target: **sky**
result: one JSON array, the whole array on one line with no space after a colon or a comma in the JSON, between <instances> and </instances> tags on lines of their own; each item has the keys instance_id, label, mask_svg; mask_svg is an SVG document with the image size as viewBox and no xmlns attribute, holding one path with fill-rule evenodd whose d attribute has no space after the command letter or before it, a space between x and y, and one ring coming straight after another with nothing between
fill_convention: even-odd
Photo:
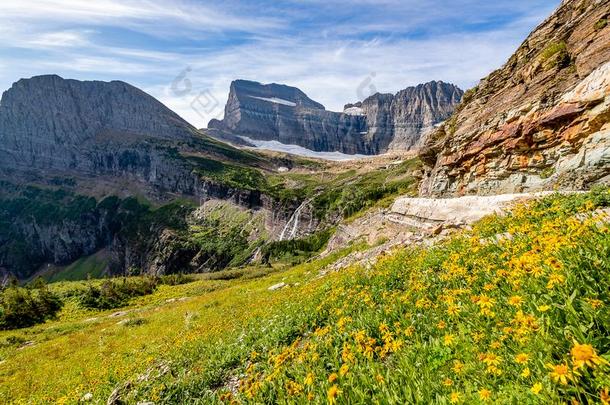
<instances>
[{"instance_id":1,"label":"sky","mask_svg":"<svg viewBox=\"0 0 610 405\"><path fill-rule=\"evenodd\" d=\"M403 88L432 80L443 80L467 89L504 63L529 33L559 5L560 0L353 0L228 0L222 1L184 0L0 0L0 91L6 90L17 80L43 74L58 74L63 77L84 80L122 80L140 88L157 98L196 127L205 127L211 118L222 118L231 80L241 79L280 83L298 87L329 110L340 111L344 104L361 100L376 92L394 93Z\"/></svg>"}]
</instances>

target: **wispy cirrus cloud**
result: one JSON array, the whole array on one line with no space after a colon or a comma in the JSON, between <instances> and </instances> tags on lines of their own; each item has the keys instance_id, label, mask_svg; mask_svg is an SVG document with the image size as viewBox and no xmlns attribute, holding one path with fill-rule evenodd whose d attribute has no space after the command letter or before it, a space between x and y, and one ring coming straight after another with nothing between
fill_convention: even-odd
<instances>
[{"instance_id":1,"label":"wispy cirrus cloud","mask_svg":"<svg viewBox=\"0 0 610 405\"><path fill-rule=\"evenodd\" d=\"M79 0L3 0L0 4L0 14L4 18L25 21L41 20L51 23L72 23L102 25L113 25L124 24L148 31L150 26L144 29L144 24L151 23L156 25L160 30L159 21L168 24L179 24L202 31L211 30L222 30L251 31L274 27L278 23L272 18L259 18L253 19L236 15L222 10L209 4L197 2L138 0L97 0L93 1Z\"/></svg>"},{"instance_id":2,"label":"wispy cirrus cloud","mask_svg":"<svg viewBox=\"0 0 610 405\"><path fill-rule=\"evenodd\" d=\"M184 0L170 2L158 0L1 0L0 5L0 70L0 87L5 88L20 78L39 74L54 73L78 79L123 80L145 89L197 126L205 126L208 120L221 114L231 80L238 78L295 85L334 111L370 91L395 92L404 87L431 80L449 81L466 88L502 64L528 33L556 7L560 0L519 0L487 2L471 0L354 0L347 6L339 0L229 0L222 2ZM188 84L188 91L174 91L176 79Z\"/></svg>"}]
</instances>

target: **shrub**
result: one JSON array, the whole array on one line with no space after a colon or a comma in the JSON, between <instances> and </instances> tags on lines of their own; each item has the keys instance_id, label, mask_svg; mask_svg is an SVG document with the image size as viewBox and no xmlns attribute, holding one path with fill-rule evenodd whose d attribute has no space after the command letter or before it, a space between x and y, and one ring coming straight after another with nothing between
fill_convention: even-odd
<instances>
[{"instance_id":1,"label":"shrub","mask_svg":"<svg viewBox=\"0 0 610 405\"><path fill-rule=\"evenodd\" d=\"M45 287L36 290L32 290L15 286L11 286L3 291L0 297L0 329L4 330L28 327L45 321L55 316L62 306L62 302L58 296L52 293Z\"/></svg>"},{"instance_id":2,"label":"shrub","mask_svg":"<svg viewBox=\"0 0 610 405\"><path fill-rule=\"evenodd\" d=\"M20 336L12 335L0 340L0 348L4 348L8 347L19 346L23 344L27 341L24 337Z\"/></svg>"},{"instance_id":3,"label":"shrub","mask_svg":"<svg viewBox=\"0 0 610 405\"><path fill-rule=\"evenodd\" d=\"M602 30L604 28L608 25L608 19L604 18L598 20L595 25L594 27L596 31Z\"/></svg>"},{"instance_id":4,"label":"shrub","mask_svg":"<svg viewBox=\"0 0 610 405\"><path fill-rule=\"evenodd\" d=\"M182 273L177 273L175 274L163 275L158 278L158 283L160 284L172 286L185 284L190 283L195 281L194 277L190 275L186 275Z\"/></svg>"},{"instance_id":5,"label":"shrub","mask_svg":"<svg viewBox=\"0 0 610 405\"><path fill-rule=\"evenodd\" d=\"M333 233L334 229L331 228L300 239L288 240L272 242L262 248L262 252L263 262L268 262L273 259L279 259L287 257L302 256L307 257L325 247Z\"/></svg>"},{"instance_id":6,"label":"shrub","mask_svg":"<svg viewBox=\"0 0 610 405\"><path fill-rule=\"evenodd\" d=\"M547 69L554 67L564 68L569 66L572 62L571 57L567 49L566 43L562 41L562 42L551 43L546 46L543 50L540 55L540 59L543 64Z\"/></svg>"},{"instance_id":7,"label":"shrub","mask_svg":"<svg viewBox=\"0 0 610 405\"><path fill-rule=\"evenodd\" d=\"M126 305L130 298L152 294L155 290L157 285L157 281L151 278L131 279L123 278L121 281L117 280L106 280L99 286L90 285L79 297L80 304L86 308L97 309L110 309L120 307Z\"/></svg>"}]
</instances>

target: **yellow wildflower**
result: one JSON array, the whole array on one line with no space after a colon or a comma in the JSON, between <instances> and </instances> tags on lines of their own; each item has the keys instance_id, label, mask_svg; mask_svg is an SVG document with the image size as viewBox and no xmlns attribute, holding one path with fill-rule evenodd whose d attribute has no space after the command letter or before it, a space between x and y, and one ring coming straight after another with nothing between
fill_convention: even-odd
<instances>
[{"instance_id":1,"label":"yellow wildflower","mask_svg":"<svg viewBox=\"0 0 610 405\"><path fill-rule=\"evenodd\" d=\"M525 353L520 353L515 356L515 361L519 364L524 364L528 362L529 360L529 355Z\"/></svg>"},{"instance_id":2,"label":"yellow wildflower","mask_svg":"<svg viewBox=\"0 0 610 405\"><path fill-rule=\"evenodd\" d=\"M478 297L477 302L480 308L484 308L489 309L493 308L495 301L495 300L491 298L484 295L482 295Z\"/></svg>"},{"instance_id":3,"label":"yellow wildflower","mask_svg":"<svg viewBox=\"0 0 610 405\"><path fill-rule=\"evenodd\" d=\"M340 369L339 371L339 375L342 377L344 376L348 373L349 367L347 364L343 364Z\"/></svg>"},{"instance_id":4,"label":"yellow wildflower","mask_svg":"<svg viewBox=\"0 0 610 405\"><path fill-rule=\"evenodd\" d=\"M464 365L465 364L458 360L455 361L453 366L452 369L456 374L460 374L463 371Z\"/></svg>"},{"instance_id":5,"label":"yellow wildflower","mask_svg":"<svg viewBox=\"0 0 610 405\"><path fill-rule=\"evenodd\" d=\"M439 323L438 321L437 328L440 329L445 329L446 327L446 323L444 321L440 321Z\"/></svg>"},{"instance_id":6,"label":"yellow wildflower","mask_svg":"<svg viewBox=\"0 0 610 405\"><path fill-rule=\"evenodd\" d=\"M333 385L328 389L327 394L328 403L331 405L335 403L336 403L336 398L341 394L341 390L339 389L337 385Z\"/></svg>"},{"instance_id":7,"label":"yellow wildflower","mask_svg":"<svg viewBox=\"0 0 610 405\"><path fill-rule=\"evenodd\" d=\"M538 382L533 385L530 390L531 390L531 392L537 395L541 392L543 388L542 384Z\"/></svg>"},{"instance_id":8,"label":"yellow wildflower","mask_svg":"<svg viewBox=\"0 0 610 405\"><path fill-rule=\"evenodd\" d=\"M597 309L603 306L603 301L596 299L588 298L584 300L594 309Z\"/></svg>"},{"instance_id":9,"label":"yellow wildflower","mask_svg":"<svg viewBox=\"0 0 610 405\"><path fill-rule=\"evenodd\" d=\"M332 384L333 383L338 379L338 375L335 373L331 373L333 374L330 374L328 378L328 382Z\"/></svg>"},{"instance_id":10,"label":"yellow wildflower","mask_svg":"<svg viewBox=\"0 0 610 405\"><path fill-rule=\"evenodd\" d=\"M551 289L555 287L555 285L562 284L564 283L565 279L566 278L562 275L558 274L551 274L549 278L549 280L547 284L547 289Z\"/></svg>"},{"instance_id":11,"label":"yellow wildflower","mask_svg":"<svg viewBox=\"0 0 610 405\"><path fill-rule=\"evenodd\" d=\"M460 399L460 394L457 392L452 392L450 396L450 403L455 404L460 402L461 398Z\"/></svg>"},{"instance_id":12,"label":"yellow wildflower","mask_svg":"<svg viewBox=\"0 0 610 405\"><path fill-rule=\"evenodd\" d=\"M453 380L449 378L447 378L443 381L443 385L448 386L454 385L453 384Z\"/></svg>"},{"instance_id":13,"label":"yellow wildflower","mask_svg":"<svg viewBox=\"0 0 610 405\"><path fill-rule=\"evenodd\" d=\"M458 314L459 314L459 307L453 304L452 304L447 307L447 312L450 316L454 316Z\"/></svg>"},{"instance_id":14,"label":"yellow wildflower","mask_svg":"<svg viewBox=\"0 0 610 405\"><path fill-rule=\"evenodd\" d=\"M288 393L290 396L294 396L298 395L303 392L303 387L299 384L293 381L288 381L286 384L286 389Z\"/></svg>"},{"instance_id":15,"label":"yellow wildflower","mask_svg":"<svg viewBox=\"0 0 610 405\"><path fill-rule=\"evenodd\" d=\"M382 375L378 374L377 374L375 378L378 383L383 384L385 381L384 377Z\"/></svg>"},{"instance_id":16,"label":"yellow wildflower","mask_svg":"<svg viewBox=\"0 0 610 405\"><path fill-rule=\"evenodd\" d=\"M491 391L487 389L482 389L477 393L479 393L479 397L482 401L486 401L490 399L491 395Z\"/></svg>"},{"instance_id":17,"label":"yellow wildflower","mask_svg":"<svg viewBox=\"0 0 610 405\"><path fill-rule=\"evenodd\" d=\"M501 357L493 353L485 353L487 354L483 354L480 356L480 360L488 366L499 366L502 361Z\"/></svg>"},{"instance_id":18,"label":"yellow wildflower","mask_svg":"<svg viewBox=\"0 0 610 405\"><path fill-rule=\"evenodd\" d=\"M610 405L610 395L609 390L608 388L604 388L604 389L600 391L600 400L602 404L603 405Z\"/></svg>"},{"instance_id":19,"label":"yellow wildflower","mask_svg":"<svg viewBox=\"0 0 610 405\"><path fill-rule=\"evenodd\" d=\"M309 372L305 378L304 383L306 385L312 385L315 379L314 374L310 372L310 374Z\"/></svg>"},{"instance_id":20,"label":"yellow wildflower","mask_svg":"<svg viewBox=\"0 0 610 405\"><path fill-rule=\"evenodd\" d=\"M495 341L491 343L490 346L491 349L499 349L501 346L501 342Z\"/></svg>"},{"instance_id":21,"label":"yellow wildflower","mask_svg":"<svg viewBox=\"0 0 610 405\"><path fill-rule=\"evenodd\" d=\"M450 334L446 334L444 337L444 344L445 346L449 346L453 345L455 341L455 337L454 336Z\"/></svg>"},{"instance_id":22,"label":"yellow wildflower","mask_svg":"<svg viewBox=\"0 0 610 405\"><path fill-rule=\"evenodd\" d=\"M523 303L524 301L522 297L518 296L511 296L508 301L509 304L516 307L520 307Z\"/></svg>"},{"instance_id":23,"label":"yellow wildflower","mask_svg":"<svg viewBox=\"0 0 610 405\"><path fill-rule=\"evenodd\" d=\"M529 377L531 373L529 368L525 367L527 368L524 368L520 375L521 375L521 377L525 378Z\"/></svg>"},{"instance_id":24,"label":"yellow wildflower","mask_svg":"<svg viewBox=\"0 0 610 405\"><path fill-rule=\"evenodd\" d=\"M546 312L550 310L552 308L548 305L541 305L543 306L538 306L538 310L541 312Z\"/></svg>"},{"instance_id":25,"label":"yellow wildflower","mask_svg":"<svg viewBox=\"0 0 610 405\"><path fill-rule=\"evenodd\" d=\"M560 364L556 365L548 364L547 367L551 368L550 376L554 381L562 384L567 385L569 381L574 379L574 375L570 370L567 364L563 363L565 364Z\"/></svg>"},{"instance_id":26,"label":"yellow wildflower","mask_svg":"<svg viewBox=\"0 0 610 405\"><path fill-rule=\"evenodd\" d=\"M580 368L585 366L592 367L609 363L597 355L596 351L591 345L587 344L579 344L575 342L571 350L572 360L576 368Z\"/></svg>"}]
</instances>

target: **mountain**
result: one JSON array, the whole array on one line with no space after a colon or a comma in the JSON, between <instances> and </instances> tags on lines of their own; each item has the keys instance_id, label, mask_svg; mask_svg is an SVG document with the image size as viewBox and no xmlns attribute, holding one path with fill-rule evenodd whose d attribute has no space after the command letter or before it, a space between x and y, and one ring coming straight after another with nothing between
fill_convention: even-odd
<instances>
[{"instance_id":1,"label":"mountain","mask_svg":"<svg viewBox=\"0 0 610 405\"><path fill-rule=\"evenodd\" d=\"M427 174L420 190L423 195L466 194L488 194L549 189L555 186L566 189L577 189L609 181L610 168L610 28L608 24L610 2L606 0L564 0L559 8L528 37L502 68L495 71L466 93L462 102L453 116L441 129L427 137L422 157L427 166Z\"/></svg>"},{"instance_id":2,"label":"mountain","mask_svg":"<svg viewBox=\"0 0 610 405\"><path fill-rule=\"evenodd\" d=\"M417 145L422 135L432 130L434 126L445 120L450 116L462 98L463 91L456 86L440 81L434 81L400 90L396 95L388 94L376 94L369 97L359 104L363 115L365 116L368 130L367 137L383 140L382 145L389 140L389 144L383 147L382 151L389 149L412 149Z\"/></svg>"},{"instance_id":3,"label":"mountain","mask_svg":"<svg viewBox=\"0 0 610 405\"><path fill-rule=\"evenodd\" d=\"M118 81L107 82L67 80L55 75L48 75L19 80L3 94L0 104L0 177L12 180L29 181L76 182L80 188L89 188L91 193L121 192L126 184L119 184L118 179L129 184L128 196L140 192L154 199L167 200L167 193L205 197L205 189L193 173L195 166L180 153L192 153L222 161L234 161L255 165L261 162L258 157L220 143L202 134L172 111L148 94L126 83Z\"/></svg>"},{"instance_id":4,"label":"mountain","mask_svg":"<svg viewBox=\"0 0 610 405\"><path fill-rule=\"evenodd\" d=\"M312 100L297 88L275 84L264 85L256 82L237 80L232 83L223 121L213 120L207 125L213 135L234 143L240 143L239 136L259 140L269 141L274 140L286 144L296 144L315 151L337 151L350 154L379 154L391 149L410 149L416 146L421 136L450 115L464 93L456 86L442 82L431 82L408 88L395 95L378 93L361 102L347 105L342 113L328 111L320 104Z\"/></svg>"},{"instance_id":5,"label":"mountain","mask_svg":"<svg viewBox=\"0 0 610 405\"><path fill-rule=\"evenodd\" d=\"M195 130L177 115L155 99L138 89L126 83L117 81L110 82L65 80L55 74L20 80L4 93L0 105L0 138L3 148L0 152L2 166L6 168L69 169L93 172L111 169L117 161L106 156L89 156L85 159L85 154L99 152L100 146L112 143L128 144L142 139L183 140L193 137Z\"/></svg>"},{"instance_id":6,"label":"mountain","mask_svg":"<svg viewBox=\"0 0 610 405\"><path fill-rule=\"evenodd\" d=\"M413 191L416 185L413 173L420 168L414 161L407 161L392 165L382 162L352 171L321 162L275 154L265 155L239 150L202 134L149 95L123 82L83 82L52 76L42 76L18 81L3 96L0 111L0 226L0 275L28 279L38 274L64 277L90 273L93 266L96 274L162 274L180 272L208 272L241 265L252 261L265 262L289 256L302 257L318 250L330 237L329 229L346 217L367 209L380 199ZM322 108L303 94L280 86L255 97L270 98L279 93L283 100L317 110Z\"/></svg>"},{"instance_id":7,"label":"mountain","mask_svg":"<svg viewBox=\"0 0 610 405\"><path fill-rule=\"evenodd\" d=\"M0 272L27 278L43 264L64 265L105 248L109 271L121 273L131 268L150 273L166 272L198 257L193 266L203 269L214 269L226 265L233 257L225 252L219 256L213 248L206 253L192 247L184 249L186 233L190 225L213 226L208 221L192 218L196 201L200 205L209 200L219 200L242 210L260 211L274 217L273 226L267 227L270 233L289 219L299 201L277 202L259 170L274 170L276 162L231 147L203 135L156 99L129 84L121 82L83 82L50 75L20 80L4 93L0 105Z\"/></svg>"}]
</instances>

